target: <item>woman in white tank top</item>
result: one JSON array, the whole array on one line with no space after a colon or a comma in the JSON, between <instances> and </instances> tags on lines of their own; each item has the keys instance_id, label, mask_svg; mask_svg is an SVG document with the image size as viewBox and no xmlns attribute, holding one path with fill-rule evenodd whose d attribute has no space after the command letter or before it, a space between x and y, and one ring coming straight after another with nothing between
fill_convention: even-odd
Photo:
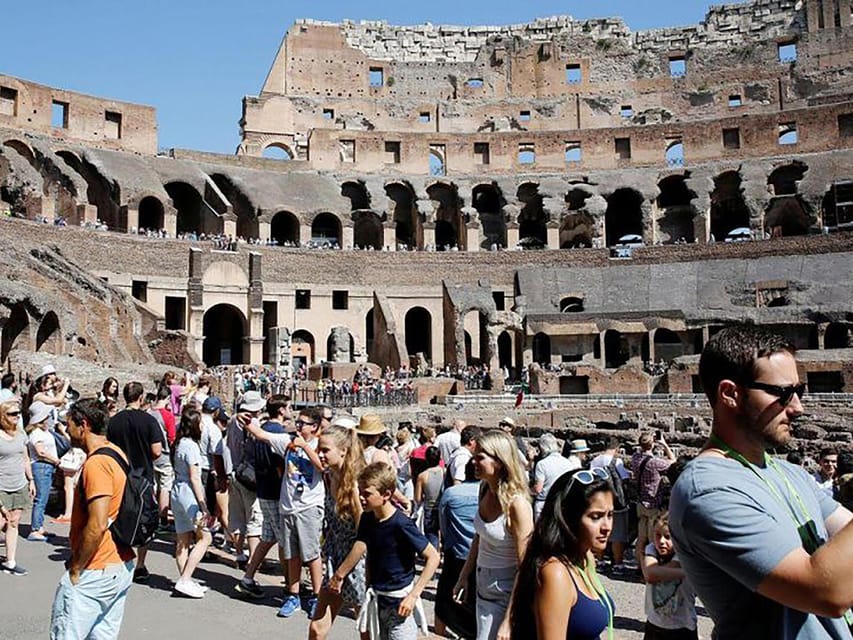
<instances>
[{"instance_id":1,"label":"woman in white tank top","mask_svg":"<svg viewBox=\"0 0 853 640\"><path fill-rule=\"evenodd\" d=\"M510 640L510 628L508 607L514 586L516 573L533 529L533 516L527 483L527 474L521 465L518 450L513 437L503 432L495 430L486 433L478 439L474 458L477 477L482 481L479 505L474 521L476 534L471 545L471 550L454 589L455 597L465 588L470 572L477 566L477 640Z\"/></svg>"}]
</instances>

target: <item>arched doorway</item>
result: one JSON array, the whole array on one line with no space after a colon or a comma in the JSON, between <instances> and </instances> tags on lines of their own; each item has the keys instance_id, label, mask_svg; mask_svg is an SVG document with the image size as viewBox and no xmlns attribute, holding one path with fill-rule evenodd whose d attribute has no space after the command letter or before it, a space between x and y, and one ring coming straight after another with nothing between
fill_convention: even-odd
<instances>
[{"instance_id":1,"label":"arched doorway","mask_svg":"<svg viewBox=\"0 0 853 640\"><path fill-rule=\"evenodd\" d=\"M295 155L289 147L283 143L272 143L265 147L262 153L262 157L269 159L271 159L287 161L295 159Z\"/></svg>"},{"instance_id":2,"label":"arched doorway","mask_svg":"<svg viewBox=\"0 0 853 640\"><path fill-rule=\"evenodd\" d=\"M0 342L0 362L5 362L13 349L26 345L29 326L29 317L26 310L22 304L16 304L11 309L9 318L2 328L2 339Z\"/></svg>"},{"instance_id":3,"label":"arched doorway","mask_svg":"<svg viewBox=\"0 0 853 640\"><path fill-rule=\"evenodd\" d=\"M432 337L431 314L424 307L414 307L406 313L405 320L405 341L407 351L410 357L416 356L421 353L427 362L431 362L432 358Z\"/></svg>"},{"instance_id":4,"label":"arched doorway","mask_svg":"<svg viewBox=\"0 0 853 640\"><path fill-rule=\"evenodd\" d=\"M655 351L655 357L657 361L670 362L676 358L684 355L684 344L678 335L672 331L664 328L660 328L655 331L654 339Z\"/></svg>"},{"instance_id":5,"label":"arched doorway","mask_svg":"<svg viewBox=\"0 0 853 640\"><path fill-rule=\"evenodd\" d=\"M824 338L824 349L837 349L848 348L850 344L850 332L848 326L842 323L832 323L827 326Z\"/></svg>"},{"instance_id":6,"label":"arched doorway","mask_svg":"<svg viewBox=\"0 0 853 640\"><path fill-rule=\"evenodd\" d=\"M657 223L663 243L694 242L695 236L694 225L695 209L691 203L698 195L687 187L686 175L671 175L661 180L658 184L659 194L657 200L657 206L663 213Z\"/></svg>"},{"instance_id":7,"label":"arched doorway","mask_svg":"<svg viewBox=\"0 0 853 640\"><path fill-rule=\"evenodd\" d=\"M605 334L604 339L606 363L605 364L606 368L616 368L620 367L628 362L630 355L629 347L626 339L621 332L614 330L608 330Z\"/></svg>"},{"instance_id":8,"label":"arched doorway","mask_svg":"<svg viewBox=\"0 0 853 640\"><path fill-rule=\"evenodd\" d=\"M161 230L164 225L164 206L158 198L151 196L147 196L140 201L138 209L138 227L140 231L145 230Z\"/></svg>"},{"instance_id":9,"label":"arched doorway","mask_svg":"<svg viewBox=\"0 0 853 640\"><path fill-rule=\"evenodd\" d=\"M524 205L518 217L519 229L519 244L525 249L541 249L547 247L547 217L544 210L543 197L539 192L539 186L532 183L525 183L520 186L517 192L517 197Z\"/></svg>"},{"instance_id":10,"label":"arched doorway","mask_svg":"<svg viewBox=\"0 0 853 640\"><path fill-rule=\"evenodd\" d=\"M299 221L295 215L286 211L282 211L275 214L271 220L270 229L271 238L278 246L289 246L298 247L300 239L300 226Z\"/></svg>"},{"instance_id":11,"label":"arched doorway","mask_svg":"<svg viewBox=\"0 0 853 640\"><path fill-rule=\"evenodd\" d=\"M735 171L727 171L714 178L715 187L711 194L711 233L715 241L724 241L729 233L736 228L750 228L750 211L743 196L742 179L739 173Z\"/></svg>"},{"instance_id":12,"label":"arched doorway","mask_svg":"<svg viewBox=\"0 0 853 640\"><path fill-rule=\"evenodd\" d=\"M315 341L313 336L309 331L300 329L293 333L291 341L291 353L294 369L298 369L300 365L308 366L316 362L315 347Z\"/></svg>"},{"instance_id":13,"label":"arched doorway","mask_svg":"<svg viewBox=\"0 0 853 640\"><path fill-rule=\"evenodd\" d=\"M542 365L550 364L551 360L551 344L550 337L546 334L541 332L534 335L532 343L532 352L533 362Z\"/></svg>"},{"instance_id":14,"label":"arched doorway","mask_svg":"<svg viewBox=\"0 0 853 640\"><path fill-rule=\"evenodd\" d=\"M177 212L176 227L176 234L182 234L193 233L198 234L203 232L202 197L194 187L184 182L174 182L165 185L165 189L170 197Z\"/></svg>"},{"instance_id":15,"label":"arched doorway","mask_svg":"<svg viewBox=\"0 0 853 640\"><path fill-rule=\"evenodd\" d=\"M341 224L339 219L332 213L325 212L317 215L312 222L312 241L321 246L341 247Z\"/></svg>"},{"instance_id":16,"label":"arched doorway","mask_svg":"<svg viewBox=\"0 0 853 640\"><path fill-rule=\"evenodd\" d=\"M363 249L368 249L381 250L383 246L383 229L382 224L378 216L371 211L366 211L362 210L353 214L354 222L354 243L356 248Z\"/></svg>"},{"instance_id":17,"label":"arched doorway","mask_svg":"<svg viewBox=\"0 0 853 640\"><path fill-rule=\"evenodd\" d=\"M461 214L460 201L456 186L442 183L436 183L427 188L427 193L430 199L438 203L435 214L436 226L435 232L436 236L436 250L444 250L457 246L460 250L465 250L465 229Z\"/></svg>"},{"instance_id":18,"label":"arched doorway","mask_svg":"<svg viewBox=\"0 0 853 640\"><path fill-rule=\"evenodd\" d=\"M643 237L643 213L642 209L643 197L637 190L629 188L620 188L613 192L607 199L607 208L605 213L606 240L608 248L616 245L623 236L635 235Z\"/></svg>"},{"instance_id":19,"label":"arched doorway","mask_svg":"<svg viewBox=\"0 0 853 640\"><path fill-rule=\"evenodd\" d=\"M45 351L52 354L59 355L62 351L62 338L57 315L53 311L49 311L44 317L38 329L36 337L36 351Z\"/></svg>"},{"instance_id":20,"label":"arched doorway","mask_svg":"<svg viewBox=\"0 0 853 640\"><path fill-rule=\"evenodd\" d=\"M218 304L206 311L203 318L203 360L209 366L216 366L226 364L243 364L247 362L246 353L246 318L240 310L229 304Z\"/></svg>"},{"instance_id":21,"label":"arched doorway","mask_svg":"<svg viewBox=\"0 0 853 640\"><path fill-rule=\"evenodd\" d=\"M388 197L394 204L393 217L396 241L402 248L413 249L421 248L422 232L419 216L416 211L414 192L409 185L401 183L391 183L384 188Z\"/></svg>"},{"instance_id":22,"label":"arched doorway","mask_svg":"<svg viewBox=\"0 0 853 640\"><path fill-rule=\"evenodd\" d=\"M505 248L507 243L506 222L503 212L504 200L498 187L494 183L475 186L472 192L472 204L479 214L483 237L481 244L481 248L488 249L495 245L501 248Z\"/></svg>"},{"instance_id":23,"label":"arched doorway","mask_svg":"<svg viewBox=\"0 0 853 640\"><path fill-rule=\"evenodd\" d=\"M463 316L463 323L466 339L465 352L467 365L479 365L484 363L488 364L489 358L489 337L487 329L488 323L487 316L478 310L471 310Z\"/></svg>"},{"instance_id":24,"label":"arched doorway","mask_svg":"<svg viewBox=\"0 0 853 640\"><path fill-rule=\"evenodd\" d=\"M512 339L510 335L507 331L502 331L497 340L498 351L499 367L507 369L510 373L510 377L514 376L512 360Z\"/></svg>"},{"instance_id":25,"label":"arched doorway","mask_svg":"<svg viewBox=\"0 0 853 640\"><path fill-rule=\"evenodd\" d=\"M365 318L366 351L368 356L368 360L372 362L373 360L374 330L374 311L372 307L367 313Z\"/></svg>"}]
</instances>

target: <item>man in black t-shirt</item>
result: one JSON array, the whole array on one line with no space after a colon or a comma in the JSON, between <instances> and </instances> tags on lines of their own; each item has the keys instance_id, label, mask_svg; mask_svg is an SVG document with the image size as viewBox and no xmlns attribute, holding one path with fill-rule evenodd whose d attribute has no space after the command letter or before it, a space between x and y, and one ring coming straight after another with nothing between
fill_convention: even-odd
<instances>
[{"instance_id":1,"label":"man in black t-shirt","mask_svg":"<svg viewBox=\"0 0 853 640\"><path fill-rule=\"evenodd\" d=\"M131 469L142 469L147 477L154 485L154 460L162 454L164 441L163 433L154 417L140 409L144 391L142 384L138 382L130 382L123 388L123 394L127 407L111 418L107 428L107 437L109 441L122 449L128 458ZM143 546L138 549L134 580L140 582L148 579L149 573L144 564L148 548Z\"/></svg>"}]
</instances>

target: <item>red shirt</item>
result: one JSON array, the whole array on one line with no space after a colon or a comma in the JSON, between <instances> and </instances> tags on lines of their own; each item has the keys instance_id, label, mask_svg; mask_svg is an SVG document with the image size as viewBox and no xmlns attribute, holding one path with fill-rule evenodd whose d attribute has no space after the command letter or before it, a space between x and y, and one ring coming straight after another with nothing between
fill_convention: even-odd
<instances>
[{"instance_id":1,"label":"red shirt","mask_svg":"<svg viewBox=\"0 0 853 640\"><path fill-rule=\"evenodd\" d=\"M158 409L162 417L166 431L168 441L169 445L173 445L176 438L176 420L173 413L168 407Z\"/></svg>"}]
</instances>

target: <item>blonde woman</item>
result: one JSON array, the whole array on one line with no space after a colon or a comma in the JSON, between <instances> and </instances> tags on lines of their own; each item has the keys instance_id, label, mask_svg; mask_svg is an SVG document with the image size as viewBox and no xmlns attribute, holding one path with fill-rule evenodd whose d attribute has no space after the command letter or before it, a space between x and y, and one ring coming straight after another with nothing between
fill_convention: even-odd
<instances>
[{"instance_id":1,"label":"blonde woman","mask_svg":"<svg viewBox=\"0 0 853 640\"><path fill-rule=\"evenodd\" d=\"M47 541L49 535L44 528L45 511L48 501L55 471L60 462L57 452L56 442L53 436L49 431L47 425L51 412L51 407L41 402L34 402L30 405L29 412L30 416L26 431L29 435L28 442L32 474L35 482L36 492L32 507L31 518L31 531L27 538L28 541Z\"/></svg>"},{"instance_id":2,"label":"blonde woman","mask_svg":"<svg viewBox=\"0 0 853 640\"><path fill-rule=\"evenodd\" d=\"M26 576L28 571L16 563L16 552L19 535L18 530L22 510L28 506L35 495L35 488L30 461L27 450L27 438L24 432L18 429L18 421L21 410L18 401L8 401L0 404L0 528L6 525L6 558L0 567L3 572L15 576Z\"/></svg>"},{"instance_id":3,"label":"blonde woman","mask_svg":"<svg viewBox=\"0 0 853 640\"><path fill-rule=\"evenodd\" d=\"M365 466L364 456L359 438L353 429L333 425L326 428L320 436L317 451L326 472L325 521L322 555L327 568L315 615L310 625L308 638L318 640L326 638L337 615L344 603L358 611L365 597L365 567L363 559L346 578L339 593L328 590L328 579L341 564L354 544L362 511L357 482L358 475Z\"/></svg>"},{"instance_id":4,"label":"blonde woman","mask_svg":"<svg viewBox=\"0 0 853 640\"><path fill-rule=\"evenodd\" d=\"M474 520L475 534L468 557L453 590L454 596L458 598L467 585L469 575L476 565L477 596L476 600L477 640L510 640L509 604L515 585L515 578L533 529L533 514L530 502L526 471L521 464L518 449L512 436L496 430L484 433L477 441L474 458L476 477L482 481L478 510Z\"/></svg>"}]
</instances>

